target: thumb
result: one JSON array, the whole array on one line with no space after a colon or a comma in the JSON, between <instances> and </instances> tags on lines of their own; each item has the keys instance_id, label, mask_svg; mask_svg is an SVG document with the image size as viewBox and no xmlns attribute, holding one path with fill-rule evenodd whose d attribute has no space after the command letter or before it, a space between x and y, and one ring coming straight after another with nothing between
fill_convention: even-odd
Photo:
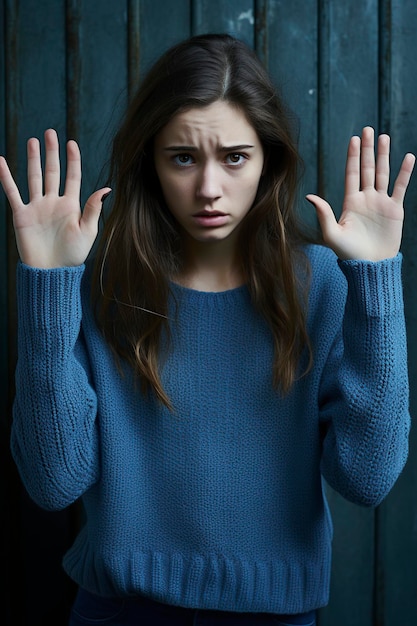
<instances>
[{"instance_id":1,"label":"thumb","mask_svg":"<svg viewBox=\"0 0 417 626\"><path fill-rule=\"evenodd\" d=\"M91 231L96 231L98 228L98 223L102 209L104 199L111 193L112 189L107 187L95 191L87 200L81 217L80 226Z\"/></svg>"},{"instance_id":2,"label":"thumb","mask_svg":"<svg viewBox=\"0 0 417 626\"><path fill-rule=\"evenodd\" d=\"M316 195L312 194L307 194L306 199L315 207L317 218L319 222L323 238L326 242L331 238L331 234L337 226L337 222L333 210L327 201Z\"/></svg>"}]
</instances>

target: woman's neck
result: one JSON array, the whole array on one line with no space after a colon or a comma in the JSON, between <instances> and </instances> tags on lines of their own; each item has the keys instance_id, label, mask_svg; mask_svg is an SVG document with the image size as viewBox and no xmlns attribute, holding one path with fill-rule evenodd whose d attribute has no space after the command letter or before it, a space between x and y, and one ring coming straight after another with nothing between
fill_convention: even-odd
<instances>
[{"instance_id":1,"label":"woman's neck","mask_svg":"<svg viewBox=\"0 0 417 626\"><path fill-rule=\"evenodd\" d=\"M242 285L244 281L241 264L235 250L231 250L229 246L221 245L226 242L215 242L189 246L185 251L183 265L177 275L173 277L174 282L186 287L200 291L208 291L217 292L229 290Z\"/></svg>"}]
</instances>

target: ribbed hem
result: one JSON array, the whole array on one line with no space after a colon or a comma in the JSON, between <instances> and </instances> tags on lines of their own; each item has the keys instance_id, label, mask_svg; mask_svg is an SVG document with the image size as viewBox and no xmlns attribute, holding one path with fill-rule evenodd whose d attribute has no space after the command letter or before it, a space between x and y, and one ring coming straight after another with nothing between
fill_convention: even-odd
<instances>
[{"instance_id":1,"label":"ribbed hem","mask_svg":"<svg viewBox=\"0 0 417 626\"><path fill-rule=\"evenodd\" d=\"M330 573L330 548L323 551L321 562L308 565L294 561L290 563L272 562L250 562L218 555L195 555L188 557L178 554L167 554L159 552L130 554L124 558L119 556L106 563L102 562L94 555L72 549L65 557L64 566L67 572L80 586L93 593L104 596L144 595L161 602L181 607L241 612L302 613L325 606L328 601Z\"/></svg>"}]
</instances>

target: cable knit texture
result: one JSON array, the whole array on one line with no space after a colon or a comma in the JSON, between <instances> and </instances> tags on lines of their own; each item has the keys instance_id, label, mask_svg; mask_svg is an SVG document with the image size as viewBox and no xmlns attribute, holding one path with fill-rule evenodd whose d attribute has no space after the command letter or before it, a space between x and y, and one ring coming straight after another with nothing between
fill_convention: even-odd
<instances>
[{"instance_id":1,"label":"cable knit texture","mask_svg":"<svg viewBox=\"0 0 417 626\"><path fill-rule=\"evenodd\" d=\"M87 522L64 559L65 570L79 585L94 593L109 596L143 594L170 604L211 609L258 612L299 613L323 606L328 602L332 528L321 477L346 498L361 505L375 506L389 493L407 458L409 425L406 343L401 280L401 256L381 262L339 262L331 251L317 245L306 248L313 269L307 322L314 352L314 368L283 398L272 386L272 340L267 324L252 307L246 286L220 293L199 292L172 285L171 312L172 340L163 350L162 380L176 410L172 414L151 396L142 396L127 365L123 376L116 370L112 354L95 325L90 305L88 279L84 267L42 270L18 266L19 356L16 374L17 387L12 434L12 452L27 490L38 505L51 510L62 509L82 497Z\"/></svg>"}]
</instances>

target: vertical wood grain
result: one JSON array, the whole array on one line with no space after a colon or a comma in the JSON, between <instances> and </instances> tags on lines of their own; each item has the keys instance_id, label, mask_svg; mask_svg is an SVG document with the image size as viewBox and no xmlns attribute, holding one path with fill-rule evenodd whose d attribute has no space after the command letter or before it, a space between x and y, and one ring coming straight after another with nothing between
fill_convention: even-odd
<instances>
[{"instance_id":1,"label":"vertical wood grain","mask_svg":"<svg viewBox=\"0 0 417 626\"><path fill-rule=\"evenodd\" d=\"M304 165L298 200L300 212L308 223L314 225L316 221L314 209L304 199L305 193L317 193L318 188L317 171L318 149L318 91L319 87L318 60L318 13L316 0L294 0L290 3L280 0L271 0L264 2L263 11L264 32L261 36L263 45L261 49L265 64L278 90L289 108Z\"/></svg>"}]
</instances>

